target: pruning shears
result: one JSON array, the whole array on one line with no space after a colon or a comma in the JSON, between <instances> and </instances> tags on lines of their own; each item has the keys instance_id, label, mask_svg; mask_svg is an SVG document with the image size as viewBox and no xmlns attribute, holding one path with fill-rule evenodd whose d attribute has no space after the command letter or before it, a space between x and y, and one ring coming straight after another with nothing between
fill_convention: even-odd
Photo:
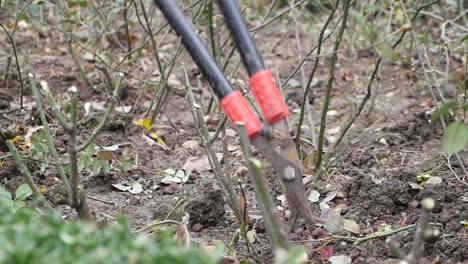
<instances>
[{"instance_id":1,"label":"pruning shears","mask_svg":"<svg viewBox=\"0 0 468 264\"><path fill-rule=\"evenodd\" d=\"M232 124L240 121L245 124L246 131L252 144L256 147L271 164L278 174L289 203L300 215L310 222L319 222L318 218L313 216L307 202L300 159L290 134L287 120L288 110L273 76L272 72L265 67L261 56L258 51L236 0L219 0L218 3L225 19L228 27L232 34L234 41L249 75L249 81L252 92L257 100L266 123L262 124L240 92L232 86L209 51L195 31L191 23L174 0L154 0L171 26L181 38L182 43L202 72L207 79L214 92L220 101L220 105Z\"/></svg>"}]
</instances>

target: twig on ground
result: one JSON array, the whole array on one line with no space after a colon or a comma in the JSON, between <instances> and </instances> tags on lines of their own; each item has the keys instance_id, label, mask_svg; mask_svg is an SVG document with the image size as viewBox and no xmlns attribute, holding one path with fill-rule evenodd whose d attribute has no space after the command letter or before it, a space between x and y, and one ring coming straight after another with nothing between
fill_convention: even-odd
<instances>
[{"instance_id":1,"label":"twig on ground","mask_svg":"<svg viewBox=\"0 0 468 264\"><path fill-rule=\"evenodd\" d=\"M411 225L416 227L413 244L411 251L406 257L402 251L390 238L386 241L389 246L402 261L399 263L417 264L423 253L424 249L424 242L428 239L435 236L439 235L438 229L432 229L430 224L431 214L435 206L435 201L431 198L425 198L421 203L422 207L422 211L417 225Z\"/></svg>"}]
</instances>

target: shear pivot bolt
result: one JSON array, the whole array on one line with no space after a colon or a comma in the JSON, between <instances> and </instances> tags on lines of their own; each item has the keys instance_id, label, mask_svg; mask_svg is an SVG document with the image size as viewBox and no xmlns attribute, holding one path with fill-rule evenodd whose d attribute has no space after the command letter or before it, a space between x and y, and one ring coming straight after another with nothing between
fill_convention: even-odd
<instances>
[{"instance_id":1,"label":"shear pivot bolt","mask_svg":"<svg viewBox=\"0 0 468 264\"><path fill-rule=\"evenodd\" d=\"M295 172L294 168L290 167L292 166L287 166L284 170L284 175L287 180L294 180L295 178Z\"/></svg>"}]
</instances>

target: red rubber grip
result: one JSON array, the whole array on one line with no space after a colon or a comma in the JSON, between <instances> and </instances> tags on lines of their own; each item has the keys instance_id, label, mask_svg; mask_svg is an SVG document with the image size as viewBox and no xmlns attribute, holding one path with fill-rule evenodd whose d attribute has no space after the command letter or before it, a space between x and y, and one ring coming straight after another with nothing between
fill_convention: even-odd
<instances>
[{"instance_id":1,"label":"red rubber grip","mask_svg":"<svg viewBox=\"0 0 468 264\"><path fill-rule=\"evenodd\" d=\"M278 121L282 119L288 115L288 110L286 105L279 90L273 75L270 70L266 69L258 72L254 74L250 77L250 85L256 99L260 106L263 115L265 119L269 124L273 124Z\"/></svg>"},{"instance_id":2,"label":"red rubber grip","mask_svg":"<svg viewBox=\"0 0 468 264\"><path fill-rule=\"evenodd\" d=\"M250 139L252 139L259 135L262 127L261 123L250 107L245 99L240 92L241 91L236 90L223 98L220 102L221 106L228 117L232 124L239 121L245 123L247 133Z\"/></svg>"}]
</instances>

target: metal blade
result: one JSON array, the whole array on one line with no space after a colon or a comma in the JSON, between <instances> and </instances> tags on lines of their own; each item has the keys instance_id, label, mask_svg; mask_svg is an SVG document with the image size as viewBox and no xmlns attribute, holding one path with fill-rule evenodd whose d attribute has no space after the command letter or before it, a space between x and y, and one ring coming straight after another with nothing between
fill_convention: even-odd
<instances>
[{"instance_id":1,"label":"metal blade","mask_svg":"<svg viewBox=\"0 0 468 264\"><path fill-rule=\"evenodd\" d=\"M296 209L299 215L303 217L310 222L315 223L320 222L319 218L313 216L307 201L305 189L303 182L301 164L293 141L289 133L289 127L285 118L273 124L270 128L269 137L259 136L254 139L252 143L264 156L271 164L278 174L281 183L285 192L286 197L291 207Z\"/></svg>"}]
</instances>

